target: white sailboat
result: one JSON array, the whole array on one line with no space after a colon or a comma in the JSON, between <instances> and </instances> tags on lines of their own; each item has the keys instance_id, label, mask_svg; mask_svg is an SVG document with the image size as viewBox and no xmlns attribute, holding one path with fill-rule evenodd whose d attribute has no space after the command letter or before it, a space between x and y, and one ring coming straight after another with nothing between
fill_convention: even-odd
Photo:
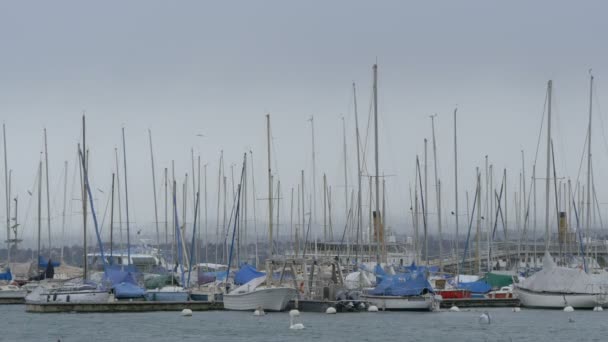
<instances>
[{"instance_id":1,"label":"white sailboat","mask_svg":"<svg viewBox=\"0 0 608 342\"><path fill-rule=\"evenodd\" d=\"M548 251L549 247L549 203L551 155L551 103L552 81L549 80L547 90L547 107L548 111L547 132L547 153L545 222L546 226L545 239L545 254L543 262L543 269L524 280L520 280L515 276L514 281L514 292L523 306L538 308L562 308L569 306L576 308L592 308L601 305L606 294L607 284L605 275L595 276L580 268L569 268L556 265ZM590 180L591 134L591 107L592 91L590 97L588 155L588 185ZM590 79L591 92L593 87L593 75ZM587 216L587 226L589 223L589 210Z\"/></svg>"},{"instance_id":2,"label":"white sailboat","mask_svg":"<svg viewBox=\"0 0 608 342\"><path fill-rule=\"evenodd\" d=\"M281 311L285 310L290 300L297 296L297 292L295 288L281 285L282 284L274 285L272 281L272 274L273 270L270 262L266 262L266 275L252 279L248 282L224 295L223 299L224 303L224 308L228 310L255 310L261 308L266 311ZM271 259L274 252L273 246L272 183L270 147L270 119L269 114L266 115L267 125L268 147L268 171L269 189L268 193L269 205L269 253ZM240 193L241 189L239 184L236 215L239 216L239 209ZM245 170L246 158L244 161L243 170ZM235 225L239 220L235 218Z\"/></svg>"}]
</instances>

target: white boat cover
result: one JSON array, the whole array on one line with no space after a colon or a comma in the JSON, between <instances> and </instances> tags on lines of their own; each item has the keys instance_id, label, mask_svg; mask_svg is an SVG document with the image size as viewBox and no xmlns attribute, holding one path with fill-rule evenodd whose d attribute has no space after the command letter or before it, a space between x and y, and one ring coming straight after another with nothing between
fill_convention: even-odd
<instances>
[{"instance_id":1,"label":"white boat cover","mask_svg":"<svg viewBox=\"0 0 608 342\"><path fill-rule=\"evenodd\" d=\"M363 288L373 287L373 283L366 274L365 272L354 272L347 275L344 280L344 284L347 289L351 290Z\"/></svg>"},{"instance_id":2,"label":"white boat cover","mask_svg":"<svg viewBox=\"0 0 608 342\"><path fill-rule=\"evenodd\" d=\"M231 291L230 290L230 294L239 294L246 293L254 291L257 287L264 283L266 279L266 275L261 277L255 278L251 280L245 284Z\"/></svg>"},{"instance_id":3,"label":"white boat cover","mask_svg":"<svg viewBox=\"0 0 608 342\"><path fill-rule=\"evenodd\" d=\"M518 286L524 289L536 292L545 292L571 294L598 294L604 291L600 289L606 285L606 277L598 277L587 274L583 269L577 268L572 268L557 266L549 253L546 253L543 259L543 268L539 271L524 280L520 280Z\"/></svg>"}]
</instances>

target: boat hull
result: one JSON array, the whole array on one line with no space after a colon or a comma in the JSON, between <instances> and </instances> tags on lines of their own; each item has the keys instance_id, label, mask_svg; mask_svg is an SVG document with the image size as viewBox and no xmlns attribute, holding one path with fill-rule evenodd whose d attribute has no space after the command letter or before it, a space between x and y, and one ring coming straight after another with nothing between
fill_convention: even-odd
<instances>
[{"instance_id":1,"label":"boat hull","mask_svg":"<svg viewBox=\"0 0 608 342\"><path fill-rule=\"evenodd\" d=\"M109 302L111 298L111 294L107 291L88 290L84 291L63 291L41 292L37 293L33 292L26 296L26 303L105 303Z\"/></svg>"},{"instance_id":2,"label":"boat hull","mask_svg":"<svg viewBox=\"0 0 608 342\"><path fill-rule=\"evenodd\" d=\"M365 295L360 297L367 301L372 305L374 305L383 310L417 311L433 311L434 298L430 296L407 296L403 297L397 296L381 296Z\"/></svg>"},{"instance_id":3,"label":"boat hull","mask_svg":"<svg viewBox=\"0 0 608 342\"><path fill-rule=\"evenodd\" d=\"M23 299L25 298L27 294L27 290L18 288L16 289L0 289L0 299Z\"/></svg>"},{"instance_id":4,"label":"boat hull","mask_svg":"<svg viewBox=\"0 0 608 342\"><path fill-rule=\"evenodd\" d=\"M598 294L571 294L549 293L543 293L531 291L516 287L514 291L522 306L532 308L562 309L566 306L572 306L573 308L590 309L598 305Z\"/></svg>"},{"instance_id":5,"label":"boat hull","mask_svg":"<svg viewBox=\"0 0 608 342\"><path fill-rule=\"evenodd\" d=\"M455 289L453 290L437 290L436 292L437 294L442 296L443 299L460 299L471 298L471 292L467 290L459 289Z\"/></svg>"},{"instance_id":6,"label":"boat hull","mask_svg":"<svg viewBox=\"0 0 608 342\"><path fill-rule=\"evenodd\" d=\"M235 294L225 294L223 298L224 306L225 310L252 311L261 307L264 311L284 311L286 308L290 300L294 298L297 294L295 289L288 287L278 287L274 288L270 288L256 289L250 292Z\"/></svg>"}]
</instances>

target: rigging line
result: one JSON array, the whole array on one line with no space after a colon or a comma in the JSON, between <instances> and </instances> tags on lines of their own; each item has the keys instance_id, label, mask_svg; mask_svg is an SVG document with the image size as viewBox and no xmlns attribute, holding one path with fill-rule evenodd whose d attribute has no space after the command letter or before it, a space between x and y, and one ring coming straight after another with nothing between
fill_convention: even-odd
<instances>
[{"instance_id":1,"label":"rigging line","mask_svg":"<svg viewBox=\"0 0 608 342\"><path fill-rule=\"evenodd\" d=\"M25 212L25 217L22 224L21 224L24 228L27 227L28 222L29 220L29 216L33 198L33 191L32 194L29 196L27 208ZM34 182L32 185L31 189L35 189L35 188L37 184L37 175L38 171L36 169L36 174L34 177ZM23 239L25 229L21 229L19 232L19 239ZM35 238L35 233L34 231L32 236Z\"/></svg>"},{"instance_id":2,"label":"rigging line","mask_svg":"<svg viewBox=\"0 0 608 342\"><path fill-rule=\"evenodd\" d=\"M579 189L579 179L580 179L583 166L583 163L586 155L585 151L588 143L589 137L589 131L587 128L587 134L586 132L585 140L583 145L583 149L581 153L581 157L579 165L579 169L578 171L574 189L572 196L575 197Z\"/></svg>"}]
</instances>

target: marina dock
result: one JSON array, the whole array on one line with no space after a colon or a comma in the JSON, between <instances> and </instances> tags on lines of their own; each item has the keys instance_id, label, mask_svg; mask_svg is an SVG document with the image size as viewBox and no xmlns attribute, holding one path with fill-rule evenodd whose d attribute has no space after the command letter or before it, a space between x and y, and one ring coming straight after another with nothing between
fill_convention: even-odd
<instances>
[{"instance_id":1,"label":"marina dock","mask_svg":"<svg viewBox=\"0 0 608 342\"><path fill-rule=\"evenodd\" d=\"M456 306L460 308L476 308L499 307L516 307L520 306L520 301L516 298L497 299L477 298L467 298L463 299L444 299L441 303L441 308L449 308L453 306Z\"/></svg>"},{"instance_id":2,"label":"marina dock","mask_svg":"<svg viewBox=\"0 0 608 342\"><path fill-rule=\"evenodd\" d=\"M46 303L26 304L25 307L26 312L35 313L64 313L68 312L85 313L107 313L130 312L176 311L180 311L184 309L188 309L195 311L224 310L222 302L200 302L196 301L180 302L154 302L136 301L134 302L89 303Z\"/></svg>"}]
</instances>

